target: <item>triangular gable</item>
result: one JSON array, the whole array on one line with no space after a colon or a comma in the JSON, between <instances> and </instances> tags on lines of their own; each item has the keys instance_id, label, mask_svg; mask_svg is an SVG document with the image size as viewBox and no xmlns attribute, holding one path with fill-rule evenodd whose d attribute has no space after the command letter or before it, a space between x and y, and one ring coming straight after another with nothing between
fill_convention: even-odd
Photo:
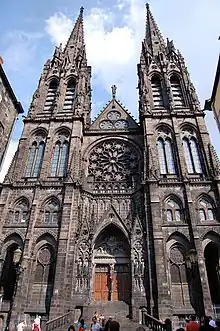
<instances>
[{"instance_id":1,"label":"triangular gable","mask_svg":"<svg viewBox=\"0 0 220 331\"><path fill-rule=\"evenodd\" d=\"M90 130L101 130L106 132L107 131L113 131L117 130L121 131L133 129L138 129L139 127L135 120L128 113L116 99L112 99L105 108L98 116L93 123L90 128Z\"/></svg>"}]
</instances>

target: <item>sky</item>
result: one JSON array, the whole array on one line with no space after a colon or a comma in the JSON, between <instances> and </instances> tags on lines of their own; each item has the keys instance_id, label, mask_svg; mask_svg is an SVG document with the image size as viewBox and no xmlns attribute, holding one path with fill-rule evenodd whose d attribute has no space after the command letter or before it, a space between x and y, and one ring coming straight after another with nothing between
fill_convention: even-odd
<instances>
[{"instance_id":1,"label":"sky","mask_svg":"<svg viewBox=\"0 0 220 331\"><path fill-rule=\"evenodd\" d=\"M92 66L92 119L96 116L111 98L111 85L117 84L117 97L134 117L138 119L137 64L139 60L141 45L145 31L145 0L40 0L36 1L30 0L17 1L8 0L1 3L1 20L0 53L4 61L4 68L13 89L18 99L22 104L26 114L45 62L52 57L55 45L66 42L82 5L85 9L84 13L85 36L88 64ZM220 0L186 0L182 1L170 0L148 0L151 10L164 37L171 39L184 56L187 66L203 107L205 100L211 96L220 47L220 42L218 38L220 34L219 22ZM0 175L0 181L2 181L13 157L22 131L22 117L17 123ZM206 119L212 142L220 156L219 133L211 112L207 112Z\"/></svg>"}]
</instances>

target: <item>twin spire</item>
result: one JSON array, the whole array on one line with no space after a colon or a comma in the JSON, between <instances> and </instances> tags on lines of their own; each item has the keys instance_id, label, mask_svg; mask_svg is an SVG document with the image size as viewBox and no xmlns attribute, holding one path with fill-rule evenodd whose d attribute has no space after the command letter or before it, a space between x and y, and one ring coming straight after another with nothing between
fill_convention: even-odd
<instances>
[{"instance_id":1,"label":"twin spire","mask_svg":"<svg viewBox=\"0 0 220 331\"><path fill-rule=\"evenodd\" d=\"M76 48L81 49L83 46L84 48L84 31L83 16L84 8L82 7L81 6L79 15L76 21L70 36L67 42L66 46L64 50L64 53L71 50Z\"/></svg>"}]
</instances>

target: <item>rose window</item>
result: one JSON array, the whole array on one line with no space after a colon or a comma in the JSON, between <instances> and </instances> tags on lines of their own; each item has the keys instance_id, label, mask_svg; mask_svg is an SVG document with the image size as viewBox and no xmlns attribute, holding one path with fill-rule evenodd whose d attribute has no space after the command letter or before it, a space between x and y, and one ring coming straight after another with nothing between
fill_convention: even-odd
<instances>
[{"instance_id":1,"label":"rose window","mask_svg":"<svg viewBox=\"0 0 220 331\"><path fill-rule=\"evenodd\" d=\"M93 149L90 155L89 162L89 176L94 176L96 183L97 181L108 182L123 182L128 181L137 173L138 169L138 155L135 149L131 146L124 142L118 141L113 141L103 142Z\"/></svg>"}]
</instances>

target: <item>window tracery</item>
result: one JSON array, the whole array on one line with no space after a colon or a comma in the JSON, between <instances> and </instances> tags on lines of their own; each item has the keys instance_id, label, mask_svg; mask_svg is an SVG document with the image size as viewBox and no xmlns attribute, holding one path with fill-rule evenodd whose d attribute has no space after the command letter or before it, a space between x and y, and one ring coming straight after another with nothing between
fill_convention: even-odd
<instances>
[{"instance_id":1,"label":"window tracery","mask_svg":"<svg viewBox=\"0 0 220 331\"><path fill-rule=\"evenodd\" d=\"M163 130L158 133L157 145L158 153L159 158L160 172L162 175L167 174L176 174L175 160L174 157L173 146L171 138L171 134L166 130Z\"/></svg>"},{"instance_id":2,"label":"window tracery","mask_svg":"<svg viewBox=\"0 0 220 331\"><path fill-rule=\"evenodd\" d=\"M120 184L121 187L126 188L132 187L133 181L138 172L138 164L139 158L137 152L134 147L125 142L118 140L112 140L110 141L105 141L101 143L94 147L89 157L89 165L88 170L89 176L93 177L96 184L100 182L100 187L102 186L103 189L107 189L108 186L110 190L114 189L114 184Z\"/></svg>"},{"instance_id":3,"label":"window tracery","mask_svg":"<svg viewBox=\"0 0 220 331\"><path fill-rule=\"evenodd\" d=\"M40 172L44 154L45 144L44 137L40 135L39 135L37 136L36 136L30 148L29 153L27 165L26 170L26 177L38 177Z\"/></svg>"},{"instance_id":4,"label":"window tracery","mask_svg":"<svg viewBox=\"0 0 220 331\"><path fill-rule=\"evenodd\" d=\"M200 174L204 171L202 171L202 167L200 155L198 145L197 139L195 134L192 130L188 129L190 130L185 130L182 135L183 137L183 145L185 157L188 173L192 173L190 174L196 173Z\"/></svg>"},{"instance_id":5,"label":"window tracery","mask_svg":"<svg viewBox=\"0 0 220 331\"><path fill-rule=\"evenodd\" d=\"M180 222L184 220L183 210L181 204L172 198L169 198L166 202L166 216L167 222Z\"/></svg>"},{"instance_id":6,"label":"window tracery","mask_svg":"<svg viewBox=\"0 0 220 331\"><path fill-rule=\"evenodd\" d=\"M170 251L170 266L171 280L172 284L178 284L187 283L187 278L185 262L184 257L182 253L178 247L173 247Z\"/></svg>"},{"instance_id":7,"label":"window tracery","mask_svg":"<svg viewBox=\"0 0 220 331\"><path fill-rule=\"evenodd\" d=\"M35 273L35 283L41 283L46 284L51 283L53 282L54 266L54 261L51 247L45 245L38 251L37 256L37 263Z\"/></svg>"},{"instance_id":8,"label":"window tracery","mask_svg":"<svg viewBox=\"0 0 220 331\"><path fill-rule=\"evenodd\" d=\"M63 177L66 175L68 159L69 147L69 136L67 133L63 132L64 133L60 133L57 141L55 145L52 159L51 174L52 177Z\"/></svg>"},{"instance_id":9,"label":"window tracery","mask_svg":"<svg viewBox=\"0 0 220 331\"><path fill-rule=\"evenodd\" d=\"M109 130L112 129L125 129L129 127L129 124L127 120L121 119L121 115L120 112L116 111L111 111L107 114L107 118L108 119L101 121L99 125L101 129Z\"/></svg>"},{"instance_id":10,"label":"window tracery","mask_svg":"<svg viewBox=\"0 0 220 331\"><path fill-rule=\"evenodd\" d=\"M54 224L56 225L58 224L59 216L59 206L56 200L50 200L46 205L44 211L44 223L50 224Z\"/></svg>"},{"instance_id":11,"label":"window tracery","mask_svg":"<svg viewBox=\"0 0 220 331\"><path fill-rule=\"evenodd\" d=\"M209 200L203 197L199 201L199 215L200 221L212 221L216 218L214 218L214 213L213 206Z\"/></svg>"},{"instance_id":12,"label":"window tracery","mask_svg":"<svg viewBox=\"0 0 220 331\"><path fill-rule=\"evenodd\" d=\"M24 200L20 200L16 205L14 209L13 217L12 218L12 222L18 224L18 223L23 224L25 224L27 222L28 216L28 205L26 201Z\"/></svg>"}]
</instances>

